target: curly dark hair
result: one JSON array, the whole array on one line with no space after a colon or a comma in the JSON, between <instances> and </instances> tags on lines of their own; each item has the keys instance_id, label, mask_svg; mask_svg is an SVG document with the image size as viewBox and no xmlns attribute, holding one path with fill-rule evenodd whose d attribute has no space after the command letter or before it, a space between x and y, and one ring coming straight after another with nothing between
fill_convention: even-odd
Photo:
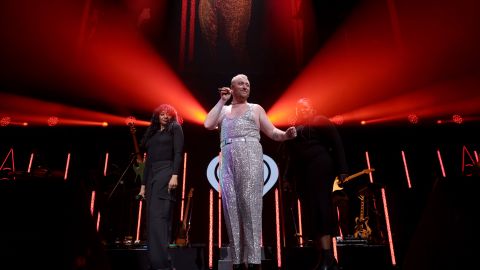
<instances>
[{"instance_id":1,"label":"curly dark hair","mask_svg":"<svg viewBox=\"0 0 480 270\"><path fill-rule=\"evenodd\" d=\"M166 125L165 130L167 132L171 132L173 125L177 124L181 126L181 121L178 115L177 111L172 105L168 104L162 104L155 109L152 115L150 122L151 122L144 135L140 144L141 148L145 148L146 144L151 137L160 129L160 123L159 116L161 112L165 112L167 115L171 116L171 121Z\"/></svg>"}]
</instances>

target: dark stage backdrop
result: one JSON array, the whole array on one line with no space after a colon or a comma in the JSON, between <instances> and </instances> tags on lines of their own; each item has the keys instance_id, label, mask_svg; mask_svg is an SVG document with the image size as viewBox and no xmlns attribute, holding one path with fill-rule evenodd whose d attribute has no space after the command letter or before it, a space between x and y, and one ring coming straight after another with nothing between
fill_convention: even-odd
<instances>
[{"instance_id":1,"label":"dark stage backdrop","mask_svg":"<svg viewBox=\"0 0 480 270\"><path fill-rule=\"evenodd\" d=\"M478 135L478 125L464 125L445 126L413 126L339 127L347 152L348 163L352 174L366 168L365 150L369 153L371 166L376 169L373 175L375 183L384 187L386 191L394 243L396 248L397 260L400 264L407 251L413 234L422 216L428 199L438 181L442 179L436 151L440 149L447 176L454 178L461 176L462 149L465 145L471 153L479 150ZM67 153L71 153L71 164L67 182L70 182L81 191L86 199L82 202L88 204L91 191L96 189L97 197L96 211L100 211L102 218L98 236L107 244L128 235L135 237L137 203L134 199L140 184L132 169L128 167L133 148L128 126L123 127L91 128L54 127L44 128L18 128L10 127L1 129L0 155L3 161L10 149L14 150L16 172L26 171L31 153L35 153L32 169L41 167L49 170L54 177L63 177ZM208 244L208 207L210 186L206 176L206 170L210 160L218 154L218 132L208 131L200 126L184 123L185 141L185 150L188 154L186 182L186 191L191 187L195 188L193 199L193 212L191 220L191 243L200 244ZM272 189L264 198L264 232L263 237L265 246L275 246L275 220L274 193ZM284 217L287 246L295 246L292 216L289 209L290 203L286 198L283 202L285 208ZM281 144L263 137L264 153L273 158L282 171L282 161L280 153ZM355 192L368 184L368 177L364 176L354 180L350 188L352 203L352 219L357 216L358 202ZM401 154L401 150L405 151L413 188L408 189ZM109 152L109 164L107 176L103 176L105 152ZM109 201L108 198L123 173L126 172L122 181L113 193ZM63 204L66 196L58 196L56 203ZM45 209L47 219L52 217L52 209ZM226 235L224 230L223 243L227 242ZM144 240L144 226L140 238ZM144 130L139 127L138 134L142 134ZM9 167L11 158L4 163ZM179 215L179 203L175 216ZM381 204L381 196L376 199ZM32 230L36 229L34 222Z\"/></svg>"},{"instance_id":2,"label":"dark stage backdrop","mask_svg":"<svg viewBox=\"0 0 480 270\"><path fill-rule=\"evenodd\" d=\"M217 87L228 85L233 75L240 72L248 75L252 86L250 102L261 104L267 111L316 53L335 32L359 2L369 2L360 0L338 1L300 1L313 4L299 15L312 27L306 29L303 52L300 63L295 58L295 51L291 46L292 34L285 31L276 32L264 15L272 14L278 3L290 4L287 0L252 1L252 17L246 47L248 63L236 60L224 37L222 36L212 58L207 44L201 33L198 16L195 25L194 59L185 58L180 64L179 53L181 1L168 0L166 5L168 9L167 16L153 19L143 33L204 108L211 108L218 99ZM80 203L89 204L90 191L95 190L97 194L96 209L102 216L98 238L108 244L129 235L134 237L138 203L134 199L140 184L129 164L133 151L133 144L128 127L0 127L0 157L2 162L10 149L14 149L15 169L20 173L26 171L31 153L35 153L32 169L46 169L53 178L63 177L67 155L71 152L71 161L68 190L58 189L65 195L52 198L32 209L46 214L42 224L32 223L30 236L49 226L48 222L59 222L53 212L56 208L39 208L53 203L64 204L72 187L82 193ZM466 123L460 125L449 123L445 124L352 126L338 126L345 144L350 171L354 173L366 168L365 151L369 153L371 166L375 169L373 182L386 189L397 262L401 264L413 243L421 242L421 238L413 236L426 209L436 209L428 199L442 177L436 151L440 149L448 178L461 176L462 147L466 146L471 153L480 150L478 123ZM50 64L37 54L37 45L33 41L18 47L17 40L24 41L23 36L17 37L15 27L3 27L1 33L6 36L1 52L2 58L0 91L39 98L107 112L125 114L125 108L111 108L105 104L89 102L88 98L79 98L74 94L85 90L79 89L79 82L58 82L62 77L55 73L53 82L36 78L37 74L26 78L26 63L38 63L50 75ZM187 173L187 188L195 187L191 225L191 243L208 244L208 199L210 187L205 174L209 161L219 153L218 132L206 130L201 126L186 122L183 126L185 134L185 150L188 154ZM266 246L275 246L275 229L274 194L272 189L264 198L264 242ZM292 216L289 209L290 202L285 194L284 214L286 246L295 246ZM263 137L264 152L275 160L282 170L281 144ZM368 177L362 176L352 182L351 190L352 218L358 215L356 191L367 185ZM133 1L92 1L106 20L110 8ZM413 189L407 189L401 151L406 154ZM89 220L85 212L89 205L83 205L81 209L65 204L65 208ZM149 119L151 111L127 112L141 120ZM26 204L1 212L15 218L17 209L27 210ZM9 235L5 247L12 246L17 239L27 240L25 236ZM27 13L20 13L18 20L5 20L7 24L21 25ZM386 18L383 27L390 25L386 3L379 6ZM105 152L109 152L109 164L107 175L103 176ZM7 199L0 206L7 208L15 202ZM139 127L137 131L139 138L146 129ZM95 221L88 220L90 232ZM4 164L11 167L10 158ZM76 1L81 8L84 1ZM143 226L141 240L145 239ZM415 261L415 256L410 255L409 259ZM227 241L224 230L223 243ZM9 14L9 10L3 9L4 13ZM133 22L137 17L132 13Z\"/></svg>"}]
</instances>

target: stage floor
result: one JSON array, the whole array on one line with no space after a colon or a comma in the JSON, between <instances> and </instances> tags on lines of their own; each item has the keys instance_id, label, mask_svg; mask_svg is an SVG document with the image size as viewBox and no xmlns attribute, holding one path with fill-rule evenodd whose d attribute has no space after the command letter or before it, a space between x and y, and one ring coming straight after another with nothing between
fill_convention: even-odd
<instances>
[{"instance_id":1,"label":"stage floor","mask_svg":"<svg viewBox=\"0 0 480 270\"><path fill-rule=\"evenodd\" d=\"M360 269L381 270L399 269L400 268L392 266L389 253L388 246L380 245L357 244L353 245L344 244L338 246L338 251L339 265L341 270L356 270ZM316 250L312 247L298 247L284 248L282 251L282 266L278 269L274 250L269 247L265 247L265 259L262 263L262 270L276 270L281 269L290 270L310 270L316 265ZM143 246L133 246L129 248L124 247L108 248L107 253L111 263L112 270L121 270L125 269L136 270L148 270L148 264L147 249ZM200 270L209 269L208 264L208 248L204 245L199 244L186 247L175 247L169 249L173 264L176 270ZM212 269L217 270L218 268L219 253L218 248L214 247L213 264Z\"/></svg>"}]
</instances>

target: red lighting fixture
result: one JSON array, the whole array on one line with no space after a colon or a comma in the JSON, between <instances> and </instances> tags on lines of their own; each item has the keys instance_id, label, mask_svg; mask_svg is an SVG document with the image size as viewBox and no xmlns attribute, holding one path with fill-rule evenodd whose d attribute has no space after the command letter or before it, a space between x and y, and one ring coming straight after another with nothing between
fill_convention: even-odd
<instances>
[{"instance_id":1,"label":"red lighting fixture","mask_svg":"<svg viewBox=\"0 0 480 270\"><path fill-rule=\"evenodd\" d=\"M409 114L408 117L408 121L412 124L417 124L419 120L418 116L415 114Z\"/></svg>"},{"instance_id":2,"label":"red lighting fixture","mask_svg":"<svg viewBox=\"0 0 480 270\"><path fill-rule=\"evenodd\" d=\"M11 122L11 117L5 116L7 117L2 117L0 120L0 126L4 127L9 125Z\"/></svg>"},{"instance_id":3,"label":"red lighting fixture","mask_svg":"<svg viewBox=\"0 0 480 270\"><path fill-rule=\"evenodd\" d=\"M59 118L55 116L52 116L48 118L47 121L48 126L56 126L58 124L59 120Z\"/></svg>"},{"instance_id":4,"label":"red lighting fixture","mask_svg":"<svg viewBox=\"0 0 480 270\"><path fill-rule=\"evenodd\" d=\"M344 123L344 119L343 116L339 115L337 115L332 118L331 119L332 122L337 125L342 125Z\"/></svg>"},{"instance_id":5,"label":"red lighting fixture","mask_svg":"<svg viewBox=\"0 0 480 270\"><path fill-rule=\"evenodd\" d=\"M452 116L452 120L454 123L461 124L463 121L463 119L460 115L456 114Z\"/></svg>"},{"instance_id":6,"label":"red lighting fixture","mask_svg":"<svg viewBox=\"0 0 480 270\"><path fill-rule=\"evenodd\" d=\"M135 125L136 119L134 116L130 116L125 119L125 124L129 126Z\"/></svg>"}]
</instances>

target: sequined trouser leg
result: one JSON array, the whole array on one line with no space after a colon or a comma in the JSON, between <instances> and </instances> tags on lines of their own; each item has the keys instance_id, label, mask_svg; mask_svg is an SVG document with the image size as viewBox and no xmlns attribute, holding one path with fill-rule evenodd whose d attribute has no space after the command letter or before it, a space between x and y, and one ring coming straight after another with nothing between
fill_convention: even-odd
<instances>
[{"instance_id":1,"label":"sequined trouser leg","mask_svg":"<svg viewBox=\"0 0 480 270\"><path fill-rule=\"evenodd\" d=\"M238 264L243 263L246 255L246 263L261 264L261 242L262 222L263 166L263 155L262 148L259 142L235 142L222 148L222 167L221 178L222 198L225 220L230 243L230 250L233 263Z\"/></svg>"}]
</instances>

